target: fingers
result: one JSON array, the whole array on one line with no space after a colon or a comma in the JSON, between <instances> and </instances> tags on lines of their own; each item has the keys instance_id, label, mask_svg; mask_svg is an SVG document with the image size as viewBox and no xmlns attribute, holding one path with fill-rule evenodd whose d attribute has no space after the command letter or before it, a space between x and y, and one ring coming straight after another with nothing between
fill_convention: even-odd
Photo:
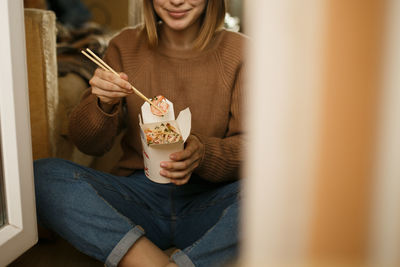
<instances>
[{"instance_id":1,"label":"fingers","mask_svg":"<svg viewBox=\"0 0 400 267\"><path fill-rule=\"evenodd\" d=\"M170 155L170 159L176 161L181 161L187 159L191 157L194 151L194 149L192 148L185 148L187 149L177 152L176 152Z\"/></svg>"},{"instance_id":2,"label":"fingers","mask_svg":"<svg viewBox=\"0 0 400 267\"><path fill-rule=\"evenodd\" d=\"M128 77L125 73L121 73L119 77L112 73L101 69L96 69L95 73L91 80L88 82L90 83L92 87L97 87L100 89L110 91L122 91L128 93L132 92L130 83L127 81Z\"/></svg>"},{"instance_id":3,"label":"fingers","mask_svg":"<svg viewBox=\"0 0 400 267\"><path fill-rule=\"evenodd\" d=\"M122 93L125 95L129 94L130 92L127 90L122 88L117 85L112 83L105 80L96 80L99 78L93 78L90 83L91 84L93 93L99 94L98 93L102 94L101 93L101 91L104 91L105 96L106 95L110 93Z\"/></svg>"},{"instance_id":4,"label":"fingers","mask_svg":"<svg viewBox=\"0 0 400 267\"><path fill-rule=\"evenodd\" d=\"M187 169L196 161L200 159L196 157L189 157L189 158L183 161L164 161L160 163L160 166L166 170L171 171L179 171Z\"/></svg>"},{"instance_id":5,"label":"fingers","mask_svg":"<svg viewBox=\"0 0 400 267\"><path fill-rule=\"evenodd\" d=\"M101 89L97 87L92 87L92 93L96 95L101 98L101 97L112 98L110 99L117 98L119 98L117 99L124 97L128 95L126 92L116 91L108 91Z\"/></svg>"},{"instance_id":6,"label":"fingers","mask_svg":"<svg viewBox=\"0 0 400 267\"><path fill-rule=\"evenodd\" d=\"M164 168L160 171L161 175L167 178L174 179L181 179L192 173L196 167L197 168L199 165L199 160L197 160L188 165L188 167L185 163L177 162L170 162L168 163L171 168L168 169ZM184 169L183 166L183 165L187 166Z\"/></svg>"},{"instance_id":7,"label":"fingers","mask_svg":"<svg viewBox=\"0 0 400 267\"><path fill-rule=\"evenodd\" d=\"M122 72L120 73L119 73L121 78L127 81L128 81L128 77L127 74L126 74Z\"/></svg>"},{"instance_id":8,"label":"fingers","mask_svg":"<svg viewBox=\"0 0 400 267\"><path fill-rule=\"evenodd\" d=\"M120 73L119 77L111 72L105 71L101 69L96 69L94 75L89 82L91 86L92 94L96 95L100 100L100 102L111 105L115 104L119 102L121 98L125 97L134 92L131 90L131 86L128 80L128 76L124 73Z\"/></svg>"},{"instance_id":9,"label":"fingers","mask_svg":"<svg viewBox=\"0 0 400 267\"><path fill-rule=\"evenodd\" d=\"M180 185L186 184L189 180L191 176L191 173L189 174L183 178L181 179L171 179L171 183L175 183L174 184L179 186Z\"/></svg>"},{"instance_id":10,"label":"fingers","mask_svg":"<svg viewBox=\"0 0 400 267\"><path fill-rule=\"evenodd\" d=\"M164 161L160 163L161 168L160 175L170 179L172 183L179 185L186 183L190 178L193 171L199 166L204 149L204 146L197 137L191 135L187 140L185 150L173 153L169 156L172 161Z\"/></svg>"},{"instance_id":11,"label":"fingers","mask_svg":"<svg viewBox=\"0 0 400 267\"><path fill-rule=\"evenodd\" d=\"M186 142L186 146L184 150L177 152L173 153L170 155L170 159L176 161L182 161L187 159L191 157L192 157L197 151L199 155L198 156L202 155L200 154L199 150L201 150L201 144L196 137L189 136L189 137Z\"/></svg>"}]
</instances>

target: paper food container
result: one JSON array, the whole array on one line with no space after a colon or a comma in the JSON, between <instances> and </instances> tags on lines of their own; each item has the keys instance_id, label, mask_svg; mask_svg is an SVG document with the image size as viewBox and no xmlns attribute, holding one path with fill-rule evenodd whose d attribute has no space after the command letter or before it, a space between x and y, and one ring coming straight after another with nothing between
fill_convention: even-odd
<instances>
[{"instance_id":1,"label":"paper food container","mask_svg":"<svg viewBox=\"0 0 400 267\"><path fill-rule=\"evenodd\" d=\"M170 161L170 154L184 149L184 143L190 134L191 126L191 113L189 107L181 111L175 121L173 105L168 99L169 109L167 114L161 117L152 114L150 108L150 104L146 102L141 106L142 117L139 113L139 122L141 139L143 151L144 167L145 175L151 180L158 183L170 183L170 180L160 175L160 169L161 171L160 162L163 161ZM145 129L154 129L154 127L162 123L169 123L178 130L183 139L175 143L167 144L152 144L148 145L145 133Z\"/></svg>"}]
</instances>

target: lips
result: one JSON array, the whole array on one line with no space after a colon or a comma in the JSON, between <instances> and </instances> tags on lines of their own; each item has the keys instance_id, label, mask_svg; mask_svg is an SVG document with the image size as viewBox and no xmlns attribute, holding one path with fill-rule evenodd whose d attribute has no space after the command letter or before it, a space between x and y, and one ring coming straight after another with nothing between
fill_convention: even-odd
<instances>
[{"instance_id":1,"label":"lips","mask_svg":"<svg viewBox=\"0 0 400 267\"><path fill-rule=\"evenodd\" d=\"M168 13L170 17L177 19L184 17L189 11L190 10L167 10Z\"/></svg>"}]
</instances>

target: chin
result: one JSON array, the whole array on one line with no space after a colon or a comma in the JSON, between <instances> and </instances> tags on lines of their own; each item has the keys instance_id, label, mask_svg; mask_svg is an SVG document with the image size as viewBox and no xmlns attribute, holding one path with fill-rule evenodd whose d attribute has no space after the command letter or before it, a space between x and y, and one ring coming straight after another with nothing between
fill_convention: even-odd
<instances>
[{"instance_id":1,"label":"chin","mask_svg":"<svg viewBox=\"0 0 400 267\"><path fill-rule=\"evenodd\" d=\"M186 29L187 27L188 29L188 24L186 23L166 23L166 26L175 31L181 31Z\"/></svg>"}]
</instances>

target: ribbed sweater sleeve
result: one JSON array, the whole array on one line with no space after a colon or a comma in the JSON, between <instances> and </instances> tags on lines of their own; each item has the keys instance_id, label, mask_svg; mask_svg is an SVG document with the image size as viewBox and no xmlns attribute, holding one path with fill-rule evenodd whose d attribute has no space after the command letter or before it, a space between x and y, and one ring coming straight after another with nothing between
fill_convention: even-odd
<instances>
[{"instance_id":1,"label":"ribbed sweater sleeve","mask_svg":"<svg viewBox=\"0 0 400 267\"><path fill-rule=\"evenodd\" d=\"M71 113L69 121L69 136L73 143L83 152L90 155L100 156L110 150L120 130L122 119L121 103L115 107L112 113L106 113L99 107L98 98L91 93L91 88L89 88L83 96L81 101L74 109ZM118 48L111 42L105 56L104 60L113 68L117 71L121 70L120 58Z\"/></svg>"},{"instance_id":2,"label":"ribbed sweater sleeve","mask_svg":"<svg viewBox=\"0 0 400 267\"><path fill-rule=\"evenodd\" d=\"M195 132L193 133L204 144L205 150L199 167L194 171L199 175L205 179L214 182L223 182L240 179L240 167L242 163L243 155L242 154L243 139L241 127L242 115L242 108L241 108L243 96L243 73L242 66L237 70L231 100L230 116L227 133L224 138L208 137L202 135Z\"/></svg>"}]
</instances>

